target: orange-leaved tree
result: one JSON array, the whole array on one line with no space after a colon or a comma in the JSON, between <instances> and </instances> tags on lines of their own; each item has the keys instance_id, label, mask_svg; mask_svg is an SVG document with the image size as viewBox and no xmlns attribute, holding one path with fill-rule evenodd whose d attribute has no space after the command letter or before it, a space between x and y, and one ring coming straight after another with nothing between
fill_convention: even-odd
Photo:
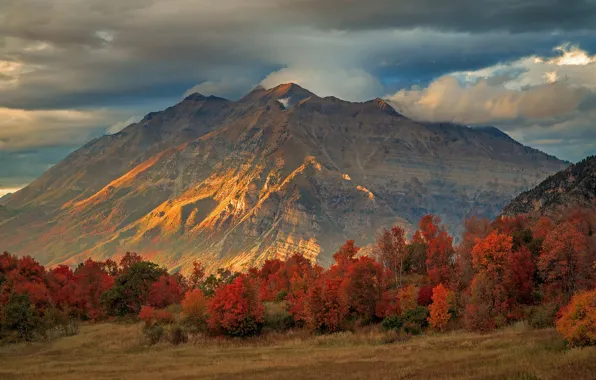
<instances>
[{"instance_id":1,"label":"orange-leaved tree","mask_svg":"<svg viewBox=\"0 0 596 380\"><path fill-rule=\"evenodd\" d=\"M208 300L201 289L195 289L187 292L182 301L181 305L186 321L194 327L198 329L202 329L206 326L208 309Z\"/></svg>"},{"instance_id":2,"label":"orange-leaved tree","mask_svg":"<svg viewBox=\"0 0 596 380\"><path fill-rule=\"evenodd\" d=\"M596 345L596 290L592 290L579 293L573 296L570 303L561 312L561 316L556 323L557 330L562 334L571 345L577 346Z\"/></svg>"},{"instance_id":3,"label":"orange-leaved tree","mask_svg":"<svg viewBox=\"0 0 596 380\"><path fill-rule=\"evenodd\" d=\"M450 305L449 304L449 290L441 284L440 284L432 289L432 302L429 307L430 312L430 316L428 319L430 325L433 328L440 331L444 330L451 316L449 312Z\"/></svg>"}]
</instances>

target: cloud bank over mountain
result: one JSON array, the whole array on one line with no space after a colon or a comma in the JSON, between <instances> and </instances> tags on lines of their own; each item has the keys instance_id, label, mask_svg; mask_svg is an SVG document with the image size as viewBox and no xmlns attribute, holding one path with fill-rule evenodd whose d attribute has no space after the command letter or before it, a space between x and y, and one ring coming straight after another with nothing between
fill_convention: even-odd
<instances>
[{"instance_id":1,"label":"cloud bank over mountain","mask_svg":"<svg viewBox=\"0 0 596 380\"><path fill-rule=\"evenodd\" d=\"M185 93L196 91L235 99L262 82L267 87L292 80L321 95L331 95L350 100L361 100L391 94L414 114L472 122L495 123L522 140L573 161L591 151L586 142L596 142L590 127L593 86L594 62L568 66L551 60L581 52L590 59L596 52L596 2L592 0L556 1L528 0L495 1L375 0L364 2L341 0L323 1L304 0L206 1L176 0L5 0L0 5L0 102L3 114L9 121L0 125L0 148L5 152L36 150L34 161L52 165L58 148L65 154L88 139L114 131L143 114L176 103ZM15 161L8 154L0 155L0 166L13 165ZM0 174L0 185L18 179ZM564 52L551 50L567 42L571 43ZM534 62L530 57L542 57L544 62ZM480 110L471 106L484 100ZM436 99L443 93L450 95L442 100Z\"/></svg>"}]
</instances>

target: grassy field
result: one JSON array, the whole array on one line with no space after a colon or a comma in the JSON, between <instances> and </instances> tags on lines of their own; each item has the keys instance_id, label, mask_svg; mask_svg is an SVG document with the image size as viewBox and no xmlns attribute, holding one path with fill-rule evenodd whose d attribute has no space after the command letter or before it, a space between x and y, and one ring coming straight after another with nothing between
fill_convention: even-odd
<instances>
[{"instance_id":1,"label":"grassy field","mask_svg":"<svg viewBox=\"0 0 596 380\"><path fill-rule=\"evenodd\" d=\"M554 330L529 330L521 326L483 335L459 332L430 336L416 337L406 341L392 342L388 335L372 328L358 333L343 333L326 336L312 336L299 333L272 335L253 340L218 340L196 337L186 344L174 347L166 344L150 347L141 344L141 325L100 324L83 326L79 335L57 339L50 342L11 345L0 347L0 379L78 379L278 379L480 379L515 379L520 380L543 379L596 380L596 347L580 349L567 349Z\"/></svg>"}]
</instances>

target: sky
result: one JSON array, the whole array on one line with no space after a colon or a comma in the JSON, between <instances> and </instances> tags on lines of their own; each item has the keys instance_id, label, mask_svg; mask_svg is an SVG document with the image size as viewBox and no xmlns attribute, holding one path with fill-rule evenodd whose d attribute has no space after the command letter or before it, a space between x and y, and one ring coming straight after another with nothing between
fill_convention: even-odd
<instances>
[{"instance_id":1,"label":"sky","mask_svg":"<svg viewBox=\"0 0 596 380\"><path fill-rule=\"evenodd\" d=\"M354 102L383 96L399 111L418 120L449 121L470 125L495 125L522 143L574 162L596 152L596 0L218 0L1 0L0 5L0 194L22 187L90 139L118 131L151 112L171 106L193 91L236 99L260 84L267 87L292 81L321 96L332 95Z\"/></svg>"}]
</instances>

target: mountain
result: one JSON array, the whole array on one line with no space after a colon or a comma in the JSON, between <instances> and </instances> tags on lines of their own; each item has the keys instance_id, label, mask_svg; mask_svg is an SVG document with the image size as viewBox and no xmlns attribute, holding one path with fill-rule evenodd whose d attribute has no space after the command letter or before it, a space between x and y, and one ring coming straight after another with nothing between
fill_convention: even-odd
<instances>
[{"instance_id":1,"label":"mountain","mask_svg":"<svg viewBox=\"0 0 596 380\"><path fill-rule=\"evenodd\" d=\"M349 237L361 245L371 244L378 229L397 223L409 229L426 213L437 214L449 225L461 225L463 218L472 214L495 217L510 198L568 165L562 161L522 145L495 128L471 128L453 124L419 123L402 116L381 98L356 104L331 97L321 98L291 82L271 89L257 88L238 101L194 94L164 111L151 113L118 133L94 139L2 203L18 213L0 224L1 248L20 254L32 254L45 264L74 263L88 257L103 258L133 249L170 268L186 267L197 258L211 267L226 266L241 268L298 252L328 265L333 251Z\"/></svg>"},{"instance_id":2,"label":"mountain","mask_svg":"<svg viewBox=\"0 0 596 380\"><path fill-rule=\"evenodd\" d=\"M556 211L559 206L590 206L596 198L596 156L591 156L576 164L570 166L566 169L559 172L549 177L536 187L517 196L503 211L503 215L530 214L534 213L539 215L548 214Z\"/></svg>"}]
</instances>

